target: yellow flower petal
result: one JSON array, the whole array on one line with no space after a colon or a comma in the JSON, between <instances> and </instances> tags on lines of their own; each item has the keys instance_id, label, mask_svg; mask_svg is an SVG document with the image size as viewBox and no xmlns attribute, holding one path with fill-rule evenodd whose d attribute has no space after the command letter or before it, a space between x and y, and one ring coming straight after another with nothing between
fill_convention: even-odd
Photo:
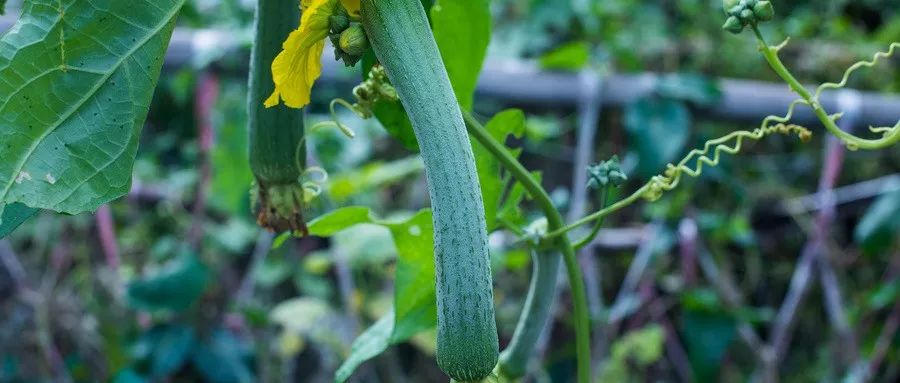
<instances>
[{"instance_id":1,"label":"yellow flower petal","mask_svg":"<svg viewBox=\"0 0 900 383\"><path fill-rule=\"evenodd\" d=\"M309 103L312 86L321 73L321 57L329 30L329 18L337 4L337 0L303 0L301 4L304 8L299 29L293 31L283 43L282 50L276 57L271 68L275 89L271 96L263 103L267 108L278 104L281 99L286 105L293 108L301 108Z\"/></svg>"},{"instance_id":2,"label":"yellow flower petal","mask_svg":"<svg viewBox=\"0 0 900 383\"><path fill-rule=\"evenodd\" d=\"M359 15L360 9L360 0L341 0L341 2L349 14L354 15Z\"/></svg>"}]
</instances>

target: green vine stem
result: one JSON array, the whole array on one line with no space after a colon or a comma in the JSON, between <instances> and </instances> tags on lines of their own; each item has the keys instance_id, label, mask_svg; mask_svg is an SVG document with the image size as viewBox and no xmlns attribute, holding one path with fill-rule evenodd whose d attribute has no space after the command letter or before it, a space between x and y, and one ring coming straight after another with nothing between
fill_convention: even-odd
<instances>
[{"instance_id":1,"label":"green vine stem","mask_svg":"<svg viewBox=\"0 0 900 383\"><path fill-rule=\"evenodd\" d=\"M558 230L564 226L563 218L552 202L551 198L541 186L531 175L508 151L502 144L495 140L479 121L467 111L462 112L470 135L485 147L526 191L540 207L548 222L548 230ZM566 236L558 236L553 243L561 251L565 264L573 301L576 343L577 379L578 383L589 383L591 378L590 353L590 320L587 309L587 303L584 283L578 266L574 248ZM534 347L537 337L530 331L521 331L517 330L510 345L513 349L509 348L504 351L506 366L501 365L501 371L508 369L516 370L516 366L526 362ZM543 317L545 321L549 313L539 313L534 311L549 310L551 305L525 305L530 311L524 311L521 318L530 320L536 326L542 327L543 323L533 320ZM535 286L535 292L555 289L555 277L541 279L542 286ZM529 296L526 300L536 302L539 298L530 296L533 289L529 288Z\"/></svg>"},{"instance_id":2,"label":"green vine stem","mask_svg":"<svg viewBox=\"0 0 900 383\"><path fill-rule=\"evenodd\" d=\"M593 227L589 233L584 237L576 241L572 246L577 250L579 250L591 242L598 234L603 224L603 219L599 219L595 221L595 222ZM608 186L602 186L599 192L600 200L600 209L605 208L610 194Z\"/></svg>"},{"instance_id":3,"label":"green vine stem","mask_svg":"<svg viewBox=\"0 0 900 383\"><path fill-rule=\"evenodd\" d=\"M854 150L858 149L873 150L886 148L900 142L900 121L893 127L884 127L870 128L873 132L882 134L882 138L874 139L863 139L840 129L835 122L841 114L829 115L819 101L819 97L824 90L831 89L838 89L846 85L852 73L861 68L874 66L880 59L892 56L895 50L900 47L900 43L892 43L888 51L876 53L873 60L860 62L850 67L845 73L841 82L824 84L817 89L814 95L802 85L785 66L778 56L778 52L786 45L787 41L777 46L769 46L756 24L750 25L758 41L760 51L773 70L803 99L804 103L810 106L818 118L828 131L843 141L849 149Z\"/></svg>"},{"instance_id":4,"label":"green vine stem","mask_svg":"<svg viewBox=\"0 0 900 383\"><path fill-rule=\"evenodd\" d=\"M526 374L531 360L535 345L550 315L556 291L556 284L561 257L553 251L535 251L532 256L533 261L532 274L527 295L516 327L510 342L500 355L498 367L500 374L509 379L515 379L520 378Z\"/></svg>"}]
</instances>

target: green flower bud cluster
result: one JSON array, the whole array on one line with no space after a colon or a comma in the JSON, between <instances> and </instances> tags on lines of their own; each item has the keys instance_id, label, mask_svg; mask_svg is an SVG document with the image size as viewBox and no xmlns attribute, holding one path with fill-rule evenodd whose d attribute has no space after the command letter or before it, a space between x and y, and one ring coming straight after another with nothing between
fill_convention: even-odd
<instances>
[{"instance_id":1,"label":"green flower bud cluster","mask_svg":"<svg viewBox=\"0 0 900 383\"><path fill-rule=\"evenodd\" d=\"M374 65L370 71L367 79L353 89L353 93L357 101L354 107L363 119L371 117L373 108L376 103L380 101L398 101L399 97L395 88L389 82L383 66L379 65Z\"/></svg>"},{"instance_id":2,"label":"green flower bud cluster","mask_svg":"<svg viewBox=\"0 0 900 383\"><path fill-rule=\"evenodd\" d=\"M774 8L770 0L723 0L723 7L728 18L723 26L724 29L735 34L742 32L745 27L749 25L755 25L759 23L769 21L774 18Z\"/></svg>"},{"instance_id":3,"label":"green flower bud cluster","mask_svg":"<svg viewBox=\"0 0 900 383\"><path fill-rule=\"evenodd\" d=\"M330 29L329 37L334 47L335 59L344 62L346 66L351 67L355 65L369 48L369 43L361 24L352 20L350 16L344 8L339 5L330 19Z\"/></svg>"},{"instance_id":4,"label":"green flower bud cluster","mask_svg":"<svg viewBox=\"0 0 900 383\"><path fill-rule=\"evenodd\" d=\"M587 171L589 176L588 187L593 189L597 189L611 184L616 187L620 186L627 181L627 177L622 170L618 157L614 155L609 161L603 161L597 165L589 166Z\"/></svg>"}]
</instances>

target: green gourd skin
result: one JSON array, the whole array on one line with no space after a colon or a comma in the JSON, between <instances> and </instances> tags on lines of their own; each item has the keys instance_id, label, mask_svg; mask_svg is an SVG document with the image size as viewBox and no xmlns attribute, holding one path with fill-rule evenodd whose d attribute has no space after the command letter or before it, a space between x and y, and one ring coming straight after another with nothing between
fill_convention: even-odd
<instances>
[{"instance_id":1,"label":"green gourd skin","mask_svg":"<svg viewBox=\"0 0 900 383\"><path fill-rule=\"evenodd\" d=\"M251 56L248 103L249 147L250 166L256 181L254 193L258 220L261 225L275 231L301 230L305 228L302 217L302 188L297 181L303 169L297 167L305 166L305 157L303 111L282 105L266 108L263 103L274 89L270 66L277 54L281 51L283 40L296 28L300 15L296 0L258 0L255 26L256 34Z\"/></svg>"},{"instance_id":2,"label":"green gourd skin","mask_svg":"<svg viewBox=\"0 0 900 383\"><path fill-rule=\"evenodd\" d=\"M499 350L493 303L492 278L490 269L483 204L473 154L459 107L420 0L361 0L362 22L375 53L397 91L412 123L424 162L433 212L435 235L436 288L438 325L437 330L437 361L440 368L456 381L478 381L488 376L496 366Z\"/></svg>"}]
</instances>

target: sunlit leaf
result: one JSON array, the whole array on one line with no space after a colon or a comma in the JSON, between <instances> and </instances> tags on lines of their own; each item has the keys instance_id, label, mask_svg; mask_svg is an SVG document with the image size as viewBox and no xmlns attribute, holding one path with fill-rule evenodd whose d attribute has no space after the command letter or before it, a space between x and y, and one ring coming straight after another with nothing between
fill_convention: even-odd
<instances>
[{"instance_id":1,"label":"sunlit leaf","mask_svg":"<svg viewBox=\"0 0 900 383\"><path fill-rule=\"evenodd\" d=\"M273 308L270 314L271 321L279 324L288 330L303 334L308 334L316 330L327 316L331 314L331 310L327 303L319 299L307 297L300 297L281 302Z\"/></svg>"},{"instance_id":2,"label":"sunlit leaf","mask_svg":"<svg viewBox=\"0 0 900 383\"><path fill-rule=\"evenodd\" d=\"M539 63L542 68L552 70L575 71L582 69L588 64L590 57L590 47L587 42L577 41L559 47L547 53L540 58Z\"/></svg>"},{"instance_id":3,"label":"sunlit leaf","mask_svg":"<svg viewBox=\"0 0 900 383\"><path fill-rule=\"evenodd\" d=\"M36 0L25 2L22 17L0 41L0 130L0 203L22 202L28 206L73 214L91 210L126 193L130 188L133 161L139 138L177 14L185 0L143 0L125 1L111 0L77 1Z\"/></svg>"},{"instance_id":4,"label":"sunlit leaf","mask_svg":"<svg viewBox=\"0 0 900 383\"><path fill-rule=\"evenodd\" d=\"M339 203L345 201L352 196L372 191L400 181L412 176L421 174L424 169L424 164L420 156L412 156L389 162L376 162L367 164L358 169L335 175L329 178L327 189L332 199Z\"/></svg>"},{"instance_id":5,"label":"sunlit leaf","mask_svg":"<svg viewBox=\"0 0 900 383\"><path fill-rule=\"evenodd\" d=\"M313 220L307 225L310 235L325 237L331 236L340 231L355 225L363 223L374 223L375 219L371 216L369 208L358 206L353 206L334 210L319 217Z\"/></svg>"}]
</instances>

